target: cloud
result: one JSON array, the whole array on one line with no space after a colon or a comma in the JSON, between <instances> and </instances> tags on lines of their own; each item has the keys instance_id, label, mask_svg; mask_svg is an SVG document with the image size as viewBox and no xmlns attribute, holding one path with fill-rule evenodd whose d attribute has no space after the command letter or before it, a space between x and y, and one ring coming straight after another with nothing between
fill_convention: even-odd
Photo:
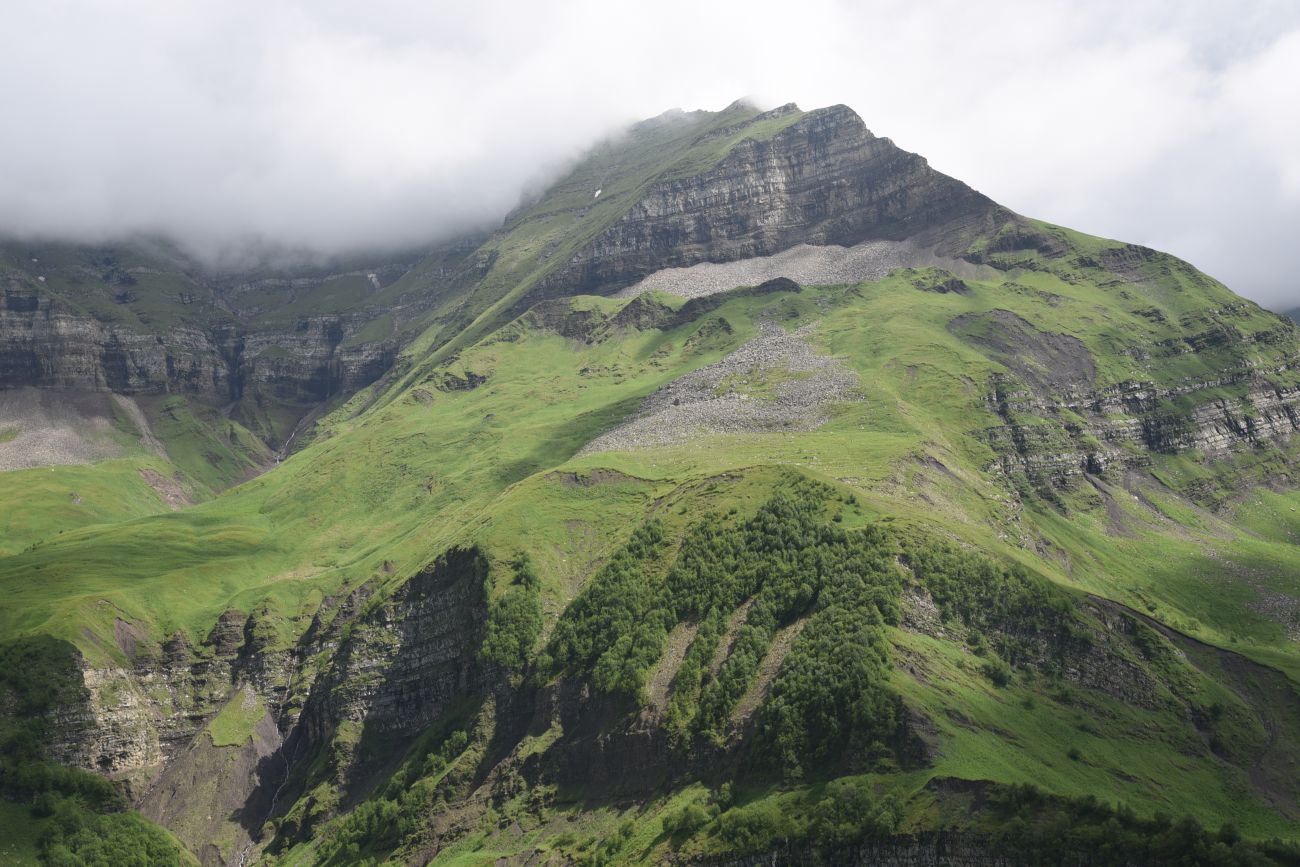
<instances>
[{"instance_id":1,"label":"cloud","mask_svg":"<svg viewBox=\"0 0 1300 867\"><path fill-rule=\"evenodd\" d=\"M252 240L331 251L420 242L500 219L527 187L556 172L591 142L629 122L674 106L719 108L744 94L766 103L849 104L877 131L1021 212L1088 231L1170 249L1259 301L1300 304L1292 275L1300 271L1300 111L1300 8L1287 1L1254 3L1025 0L985 4L939 0L748 2L483 2L479 3L183 2L20 0L7 8L8 49L0 56L0 104L8 131L0 140L0 232L94 239L145 231L167 233L208 254Z\"/></svg>"}]
</instances>

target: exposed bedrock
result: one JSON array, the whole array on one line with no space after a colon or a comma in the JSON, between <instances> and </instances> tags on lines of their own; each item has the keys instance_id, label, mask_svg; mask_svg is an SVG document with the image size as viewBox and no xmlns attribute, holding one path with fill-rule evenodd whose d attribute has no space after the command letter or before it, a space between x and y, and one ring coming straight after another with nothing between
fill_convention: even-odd
<instances>
[{"instance_id":1,"label":"exposed bedrock","mask_svg":"<svg viewBox=\"0 0 1300 867\"><path fill-rule=\"evenodd\" d=\"M1160 384L1153 381L1126 381L1098 389L1096 364L1083 343L1072 336L1041 331L1014 314L997 310L985 314L957 316L949 329L984 349L1010 370L1010 375L994 375L985 400L1005 423L985 430L985 438L998 454L998 465L1007 474L1021 473L1058 484L1085 473L1100 474L1110 465L1143 465L1151 453L1199 452L1208 459L1219 459L1246 448L1285 444L1300 431L1300 387L1277 384L1274 377L1300 366L1300 357L1267 370L1245 360L1211 378Z\"/></svg>"},{"instance_id":2,"label":"exposed bedrock","mask_svg":"<svg viewBox=\"0 0 1300 867\"><path fill-rule=\"evenodd\" d=\"M120 664L94 665L78 654L83 686L80 701L54 710L52 722L56 738L50 748L53 757L62 763L83 767L126 782L134 798L140 796L161 768L203 731L208 722L240 688L248 688L271 711L284 705L295 661L292 652L265 650L269 637L256 618L231 609L221 616L203 643L196 649L180 632L159 645L145 638L133 625L117 620L115 641L125 660Z\"/></svg>"},{"instance_id":3,"label":"exposed bedrock","mask_svg":"<svg viewBox=\"0 0 1300 867\"><path fill-rule=\"evenodd\" d=\"M206 328L176 327L159 334L147 334L85 316L56 311L45 301L34 310L0 309L0 388L28 387L112 391L120 393L183 393L218 404L239 400L250 387L265 387L278 398L311 403L374 381L391 365L397 347L386 342L350 343L346 340L364 325L364 320L346 316L307 317L282 330L250 330L231 325Z\"/></svg>"},{"instance_id":4,"label":"exposed bedrock","mask_svg":"<svg viewBox=\"0 0 1300 867\"><path fill-rule=\"evenodd\" d=\"M544 294L609 293L661 269L769 256L798 244L853 246L867 240L912 240L945 256L963 251L976 227L988 225L1001 210L995 203L964 184L931 169L922 157L899 149L888 139L875 137L851 109L837 106L812 112L769 139L747 139L734 146L716 166L693 176L657 182L627 213L542 282Z\"/></svg>"}]
</instances>

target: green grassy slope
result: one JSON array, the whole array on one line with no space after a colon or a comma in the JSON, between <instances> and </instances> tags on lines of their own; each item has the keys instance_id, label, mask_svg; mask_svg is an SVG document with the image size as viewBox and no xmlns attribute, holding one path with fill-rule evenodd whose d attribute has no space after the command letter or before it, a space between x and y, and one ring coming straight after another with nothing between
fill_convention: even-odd
<instances>
[{"instance_id":1,"label":"green grassy slope","mask_svg":"<svg viewBox=\"0 0 1300 867\"><path fill-rule=\"evenodd\" d=\"M87 463L60 464L10 471L0 475L7 494L0 503L0 553L12 555L42 540L83 527L114 523L163 512L206 499L261 470L271 460L266 446L236 422L209 407L175 396L142 396L134 400L148 429L146 438L137 426L137 421L118 404L104 401L113 414L104 421L91 414L70 425L92 429L107 426L104 436L118 451L112 457ZM60 400L57 392L48 399L57 404Z\"/></svg>"},{"instance_id":2,"label":"green grassy slope","mask_svg":"<svg viewBox=\"0 0 1300 867\"><path fill-rule=\"evenodd\" d=\"M474 260L491 264L467 293L454 295L437 311L433 323L406 348L405 355L419 361L413 376L423 375L430 367L520 311L518 305L548 272L562 264L594 237L618 220L654 182L704 171L716 164L739 140L769 138L805 115L798 111L763 119L758 109L739 102L720 112L671 113L636 125L626 133L593 149L537 202L526 204L507 217L502 228L476 252Z\"/></svg>"},{"instance_id":3,"label":"green grassy slope","mask_svg":"<svg viewBox=\"0 0 1300 867\"><path fill-rule=\"evenodd\" d=\"M1267 586L1295 593L1286 576L1300 574L1288 519L1271 527L1243 503L1240 526L1199 514L1171 491L1149 494L1157 507L1125 505L1133 532L1119 537L1109 531L1110 512L1084 488L1073 492L1068 515L1038 502L1017 505L987 469L994 455L977 434L995 421L973 384L999 367L945 326L955 315L989 309L1012 309L1028 319L1100 340L1145 328L1145 318L1118 319L1095 337L1089 332L1100 290L1037 273L1017 276L1017 284L975 284L968 296L921 292L907 273L876 284L734 299L715 312L733 328L725 341L698 352L691 339L703 323L697 320L670 330L627 331L594 343L578 343L523 319L472 347L382 408L343 424L280 467L207 503L173 514L66 533L0 562L0 577L11 599L0 628L7 635L43 632L76 641L91 658L113 657L112 621L119 617L147 626L159 640L179 628L197 644L221 610L266 608L280 618L284 641L292 640L324 593L377 575L384 560L406 574L455 541L478 541L503 559L520 546L537 553L549 612L562 610L596 562L632 527L615 516L637 516L649 500L690 481L748 467L785 464L849 485L871 515L890 515L933 527L1006 560L1028 563L1062 584L1124 601L1184 630L1296 672L1296 654L1282 624L1252 610L1234 571L1268 563ZM632 410L639 396L745 342L761 320L774 318L790 326L811 321L816 344L847 359L860 373L865 401L842 405L828 425L808 434L737 434L645 451L574 456L582 444ZM556 482L554 472L618 471L626 483L588 488ZM439 390L446 374L464 378L469 371L487 379L473 390ZM578 298L573 304L611 314L620 302ZM1029 280L1057 300L1016 288ZM1054 554L1045 560L1034 552L1040 538ZM1110 374L1118 379L1135 374L1126 366Z\"/></svg>"},{"instance_id":4,"label":"green grassy slope","mask_svg":"<svg viewBox=\"0 0 1300 867\"><path fill-rule=\"evenodd\" d=\"M1300 597L1300 496L1289 482L1300 443L1262 441L1217 460L1114 440L1121 459L1085 478L1055 479L1031 459L1111 446L1091 435L1075 392L1120 393L1136 382L1162 394L1141 418L1184 416L1217 400L1248 415L1247 394L1263 380L1280 393L1300 385L1298 329L1169 256L1020 219L975 242L969 256L996 269L958 291L935 291L950 275L905 269L874 283L728 296L687 308L681 300L655 295L638 327L615 317L629 301L577 296L522 313L518 304L547 272L620 215L650 181L711 166L739 136L771 134L792 115L753 126L754 111L737 106L723 113L644 123L626 140L597 151L544 199L520 210L485 246L485 274L454 273L378 402L362 396L321 421L310 444L270 471L185 509L168 512L140 470L181 476L204 496L241 477L257 452L247 432L169 398L146 407L170 461L137 452L96 466L25 471L21 496L1 508L0 637L51 636L73 643L93 666L123 663L114 625L122 619L156 642L180 631L197 646L224 610L256 611L280 648L296 644L326 597L372 580L388 594L453 545L475 545L492 564L489 612L521 633L498 632L488 655L532 689L583 679L639 710L653 701L653 677L675 635L700 670L741 605L758 599L771 618L735 628L737 653L681 695L678 735L723 752L745 739L723 724L747 705L765 721L753 684L779 642L804 669L775 660L766 675L793 714L816 704L793 673L840 661L827 645L876 647L889 673L864 660L863 706L882 707L886 693L930 724L927 762L903 766L867 743L873 761L850 769L876 802L897 798L890 829L930 828L953 803L933 793L947 779L1042 786L1043 790L1237 826L1251 837L1295 837L1296 806L1258 763L1287 768L1300 761L1285 718L1300 675L1294 604ZM479 864L536 848L594 857L633 862L672 852L735 851L749 813L782 812L813 822L832 768L797 764L760 780L737 778L734 791L684 777L633 807L575 787L538 806L509 791L441 859ZM831 406L816 430L714 433L655 448L580 453L583 446L635 413L646 395L742 347L771 322L857 374L859 395ZM424 814L400 790L467 795L493 759L489 709L476 709L461 740L432 729L399 778L375 783L352 815L321 815L326 834L285 843L284 864L416 852ZM707 606L673 583L687 550L703 563L764 548L763 523L788 488L819 492L799 517L809 563L854 559L860 586L828 572L806 588L776 565L744 562L748 582ZM1150 704L1127 702L1097 686L1070 688L1059 670L1070 660L1037 647L1085 630L1156 685ZM1058 617L1029 640L1009 617L986 623L972 610L1001 610L1003 596L986 593L972 609L951 585L990 575L1028 601L1013 615ZM970 557L932 581L901 571L913 540ZM942 597L945 580L954 599L938 630L908 627L906 589ZM583 644L584 612L627 603L625 631ZM759 404L798 374L735 375L725 387ZM349 305L365 287L346 277L312 291L313 310ZM505 748L508 759L544 756L566 733L544 728ZM655 549L623 574L610 564L654 521ZM255 714L227 713L212 725L213 742L241 743ZM442 267L428 261L390 291L401 298ZM341 784L318 767L307 782L324 791ZM506 581L516 566L523 551L535 577ZM350 721L335 737L353 747L361 736ZM712 589L741 573L703 571ZM490 830L503 817L521 825L518 834ZM1007 347L1006 322L1024 341ZM67 489L86 491L70 511Z\"/></svg>"}]
</instances>

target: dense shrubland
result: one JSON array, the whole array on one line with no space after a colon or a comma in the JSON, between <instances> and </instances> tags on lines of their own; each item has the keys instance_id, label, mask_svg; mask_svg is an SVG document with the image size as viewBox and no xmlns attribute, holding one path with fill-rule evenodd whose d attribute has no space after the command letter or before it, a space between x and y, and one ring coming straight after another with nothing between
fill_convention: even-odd
<instances>
[{"instance_id":1,"label":"dense shrubland","mask_svg":"<svg viewBox=\"0 0 1300 867\"><path fill-rule=\"evenodd\" d=\"M698 627L674 679L664 723L675 743L686 748L698 737L721 746L737 733L736 709L755 681L779 630L801 621L803 626L776 672L755 721L762 755L790 779L820 768L863 769L894 759L891 744L900 726L898 698L889 689L890 653L886 627L898 623L901 588L906 579L928 590L944 620L962 622L985 662L986 675L1001 686L1010 681L1012 670L1043 650L1039 636L1050 635L1058 649L1086 640L1068 596L1018 565L1006 566L919 531L892 529L884 522L846 531L836 520L845 505L827 485L800 479L785 484L747 520L716 514L707 515L686 532L670 564L670 544L659 521L647 522L594 579L559 620L544 660L555 673L587 679L601 692L643 704L647 678L661 658L668 634L680 622Z\"/></svg>"},{"instance_id":2,"label":"dense shrubland","mask_svg":"<svg viewBox=\"0 0 1300 867\"><path fill-rule=\"evenodd\" d=\"M1176 821L1162 814L1142 818L1126 806L1113 807L1089 796L1069 798L1051 795L1031 785L1004 786L986 783L978 797L983 806L959 826L940 831L992 851L1019 865L1118 864L1272 867L1300 864L1300 847L1280 841L1245 841L1234 826L1227 824L1212 832L1190 816ZM837 864L853 860L852 848L867 842L883 840L898 833L904 807L894 795L877 793L877 784L865 777L837 779L818 789L758 799L745 804L731 804L727 789L706 805L690 804L665 818L665 831L680 840L697 834L704 852L750 855L799 851L803 863Z\"/></svg>"}]
</instances>

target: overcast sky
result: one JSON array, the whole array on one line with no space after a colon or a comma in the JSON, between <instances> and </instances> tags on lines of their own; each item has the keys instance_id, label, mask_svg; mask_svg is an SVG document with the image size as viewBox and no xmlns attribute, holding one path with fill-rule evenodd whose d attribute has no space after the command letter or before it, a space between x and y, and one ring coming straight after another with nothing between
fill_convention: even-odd
<instances>
[{"instance_id":1,"label":"overcast sky","mask_svg":"<svg viewBox=\"0 0 1300 867\"><path fill-rule=\"evenodd\" d=\"M504 215L523 191L619 125L675 107L719 109L742 95L768 107L794 100L805 108L844 102L858 111L869 127L1021 213L1177 253L1249 297L1279 307L1300 306L1300 2L1290 0L1121 0L974 2L970 0L594 2L250 2L8 0L0 65L0 231L94 239L140 231L164 232L208 253L252 238L328 250L420 242Z\"/></svg>"}]
</instances>

